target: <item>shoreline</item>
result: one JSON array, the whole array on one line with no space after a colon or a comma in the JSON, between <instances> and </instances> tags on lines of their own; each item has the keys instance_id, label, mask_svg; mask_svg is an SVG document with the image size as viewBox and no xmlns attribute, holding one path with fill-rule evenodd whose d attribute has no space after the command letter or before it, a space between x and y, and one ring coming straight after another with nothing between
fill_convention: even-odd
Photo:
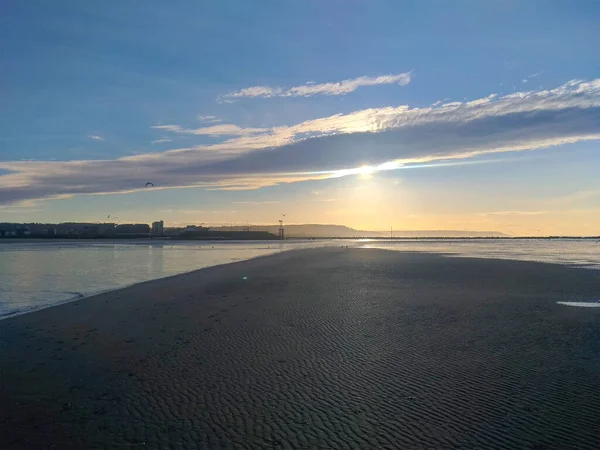
<instances>
[{"instance_id":1,"label":"shoreline","mask_svg":"<svg viewBox=\"0 0 600 450\"><path fill-rule=\"evenodd\" d=\"M583 301L597 297L600 275L596 271L574 270L558 265L532 262L443 257L432 254L332 247L280 253L159 279L3 320L0 398L0 430L5 448L90 448L105 447L162 448L174 445L183 448L381 448L597 448L600 374L600 309L562 306L556 301Z\"/></svg>"},{"instance_id":2,"label":"shoreline","mask_svg":"<svg viewBox=\"0 0 600 450\"><path fill-rule=\"evenodd\" d=\"M0 321L33 313L77 301L95 297L96 296L118 291L147 283L165 280L183 275L191 274L201 270L230 265L251 260L273 256L283 252L296 251L305 249L291 248L286 250L279 250L278 252L265 255L261 255L250 257L246 259L207 266L162 277L155 278L143 281L135 282L127 285L104 289L94 292L86 294L87 293L78 292L74 296L59 302L26 311L20 311L4 315L0 315Z\"/></svg>"},{"instance_id":3,"label":"shoreline","mask_svg":"<svg viewBox=\"0 0 600 450\"><path fill-rule=\"evenodd\" d=\"M191 274L204 269L229 265L260 258L270 257L285 252L304 250L311 250L322 247L315 247L311 248L298 248L280 249L276 252L265 255L259 255L236 261L231 261L190 270L173 274L136 282L121 286L104 288L90 293L78 292L73 292L73 296L57 302L37 308L0 315L0 321L19 316L32 313L46 309L116 291L129 288L146 283L163 280L187 274ZM600 270L600 265L594 263L585 265L573 262L545 261L538 259L521 259L498 256L484 256L470 255L459 253L452 253L437 251L415 250L396 250L381 248L361 248L341 246L341 248L351 248L357 250L375 250L382 251L399 252L407 254L428 254L450 259L454 258L482 260L519 261L556 265L572 269L591 270ZM323 248L338 248L337 245L323 246ZM93 240L89 240L84 243L93 243L98 241ZM127 245L127 242L117 242L118 244ZM217 242L227 244L232 242ZM237 243L246 241L236 241Z\"/></svg>"}]
</instances>

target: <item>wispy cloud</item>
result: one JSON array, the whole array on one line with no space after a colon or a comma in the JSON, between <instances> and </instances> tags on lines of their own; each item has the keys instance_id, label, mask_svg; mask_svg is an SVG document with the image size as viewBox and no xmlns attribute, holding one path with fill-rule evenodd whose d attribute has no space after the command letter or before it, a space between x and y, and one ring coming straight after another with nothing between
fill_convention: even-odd
<instances>
[{"instance_id":1,"label":"wispy cloud","mask_svg":"<svg viewBox=\"0 0 600 450\"><path fill-rule=\"evenodd\" d=\"M200 115L197 117L198 121L205 123L216 123L221 121L222 120L213 115Z\"/></svg>"},{"instance_id":2,"label":"wispy cloud","mask_svg":"<svg viewBox=\"0 0 600 450\"><path fill-rule=\"evenodd\" d=\"M328 198L324 199L312 199L308 201L312 202L316 202L318 203L325 202L335 202L338 200L335 198Z\"/></svg>"},{"instance_id":3,"label":"wispy cloud","mask_svg":"<svg viewBox=\"0 0 600 450\"><path fill-rule=\"evenodd\" d=\"M198 135L219 136L246 136L265 132L270 130L266 128L245 128L232 124L222 124L192 129L183 128L177 125L157 125L152 127L152 128L179 133Z\"/></svg>"},{"instance_id":4,"label":"wispy cloud","mask_svg":"<svg viewBox=\"0 0 600 450\"><path fill-rule=\"evenodd\" d=\"M181 126L177 125L155 125L150 128L156 129L174 132L182 132L180 131L184 129Z\"/></svg>"},{"instance_id":5,"label":"wispy cloud","mask_svg":"<svg viewBox=\"0 0 600 450\"><path fill-rule=\"evenodd\" d=\"M0 205L0 212L8 214L25 214L42 211L43 209L38 207L38 204L36 200L25 200L10 204Z\"/></svg>"},{"instance_id":6,"label":"wispy cloud","mask_svg":"<svg viewBox=\"0 0 600 450\"><path fill-rule=\"evenodd\" d=\"M89 138L93 140L99 141L103 141L104 139L104 138L98 135L88 135L88 139Z\"/></svg>"},{"instance_id":7,"label":"wispy cloud","mask_svg":"<svg viewBox=\"0 0 600 450\"><path fill-rule=\"evenodd\" d=\"M316 95L326 95L330 96L339 95L344 95L352 92L361 87L390 84L396 84L402 86L409 84L411 80L411 72L386 75L375 77L362 76L357 78L319 84L313 82L309 82L303 85L288 88L263 86L254 86L231 92L224 95L219 99L232 99L261 97L265 98L274 97L308 97Z\"/></svg>"},{"instance_id":8,"label":"wispy cloud","mask_svg":"<svg viewBox=\"0 0 600 450\"><path fill-rule=\"evenodd\" d=\"M163 143L170 142L173 140L169 138L162 138L160 139L159 139L151 141L151 144L158 144Z\"/></svg>"},{"instance_id":9,"label":"wispy cloud","mask_svg":"<svg viewBox=\"0 0 600 450\"><path fill-rule=\"evenodd\" d=\"M537 77L542 74L544 73L544 71L541 71L534 73L527 76L527 78L524 78L522 81L523 84L527 83L529 81L533 78Z\"/></svg>"},{"instance_id":10,"label":"wispy cloud","mask_svg":"<svg viewBox=\"0 0 600 450\"><path fill-rule=\"evenodd\" d=\"M4 207L0 206L0 211L4 214L28 214L43 211L43 209L39 208L12 208L8 206Z\"/></svg>"},{"instance_id":11,"label":"wispy cloud","mask_svg":"<svg viewBox=\"0 0 600 450\"><path fill-rule=\"evenodd\" d=\"M433 165L437 167L476 162L468 159L481 154L526 151L582 141L600 139L600 79L589 81L572 81L552 90L516 93L505 96L489 96L471 101L420 108L403 106L369 109L310 120L294 125L267 128L245 128L227 125L225 129L216 130L206 126L199 134L231 136L221 143L126 157L115 160L54 162L30 161L0 161L0 204L30 199L83 194L98 194L142 190L146 181L152 180L159 189L196 186L207 189L238 190L362 173L360 167L367 165L373 170L402 170ZM178 125L160 125L161 129L178 133L190 131Z\"/></svg>"}]
</instances>

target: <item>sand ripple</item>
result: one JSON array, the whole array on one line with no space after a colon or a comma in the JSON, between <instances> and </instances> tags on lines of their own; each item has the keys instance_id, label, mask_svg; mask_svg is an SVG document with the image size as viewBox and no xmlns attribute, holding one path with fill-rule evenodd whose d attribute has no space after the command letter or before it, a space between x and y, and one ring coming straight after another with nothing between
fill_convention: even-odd
<instances>
[{"instance_id":1,"label":"sand ripple","mask_svg":"<svg viewBox=\"0 0 600 450\"><path fill-rule=\"evenodd\" d=\"M556 306L566 294L589 298L598 285L599 273L537 263L456 259L373 250L326 249L293 252L152 282L4 321L0 425L4 448L197 448L299 448L374 449L378 448L495 449L597 449L599 441L600 382L598 313Z\"/></svg>"}]
</instances>

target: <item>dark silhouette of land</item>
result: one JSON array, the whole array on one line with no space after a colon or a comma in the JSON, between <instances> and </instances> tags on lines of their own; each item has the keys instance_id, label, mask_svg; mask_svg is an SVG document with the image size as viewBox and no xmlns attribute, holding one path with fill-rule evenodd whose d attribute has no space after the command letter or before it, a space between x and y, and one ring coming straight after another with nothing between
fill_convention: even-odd
<instances>
[{"instance_id":1,"label":"dark silhouette of land","mask_svg":"<svg viewBox=\"0 0 600 450\"><path fill-rule=\"evenodd\" d=\"M217 226L213 227L190 225L186 227L166 227L159 233L153 232L148 224L81 223L68 222L59 224L37 223L0 223L0 238L45 239L167 239L186 240L274 240L278 239L280 225ZM302 224L293 224L284 226L286 239L355 239L359 238L384 239L518 239L581 238L574 236L512 236L496 231L434 230L402 230L380 231L359 230L340 225ZM594 240L599 237L586 237Z\"/></svg>"},{"instance_id":2,"label":"dark silhouette of land","mask_svg":"<svg viewBox=\"0 0 600 450\"><path fill-rule=\"evenodd\" d=\"M382 231L364 230L360 230L341 225L303 224L297 225L291 224L285 226L285 232L287 237L302 238L379 238L422 237L446 237L450 238L479 237L509 237L506 234L494 231L427 230L391 230ZM277 235L278 225L253 225L250 229L258 231L265 231ZM223 226L221 227L212 227L213 230L231 230L240 231L246 228L241 226Z\"/></svg>"}]
</instances>

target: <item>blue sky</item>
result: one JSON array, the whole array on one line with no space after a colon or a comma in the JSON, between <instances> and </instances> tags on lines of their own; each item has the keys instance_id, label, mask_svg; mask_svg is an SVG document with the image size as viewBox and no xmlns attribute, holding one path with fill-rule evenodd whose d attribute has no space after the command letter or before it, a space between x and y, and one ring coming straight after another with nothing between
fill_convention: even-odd
<instances>
[{"instance_id":1,"label":"blue sky","mask_svg":"<svg viewBox=\"0 0 600 450\"><path fill-rule=\"evenodd\" d=\"M600 183L596 174L600 161L600 59L596 57L600 33L600 3L595 1L353 1L251 2L217 1L144 2L7 1L0 8L0 98L0 216L2 221L102 220L110 213L124 221L164 219L168 223L275 223L282 208L294 223L334 223L376 229L452 229L493 230L516 234L600 234ZM157 189L143 190L147 180L155 181Z\"/></svg>"}]
</instances>

